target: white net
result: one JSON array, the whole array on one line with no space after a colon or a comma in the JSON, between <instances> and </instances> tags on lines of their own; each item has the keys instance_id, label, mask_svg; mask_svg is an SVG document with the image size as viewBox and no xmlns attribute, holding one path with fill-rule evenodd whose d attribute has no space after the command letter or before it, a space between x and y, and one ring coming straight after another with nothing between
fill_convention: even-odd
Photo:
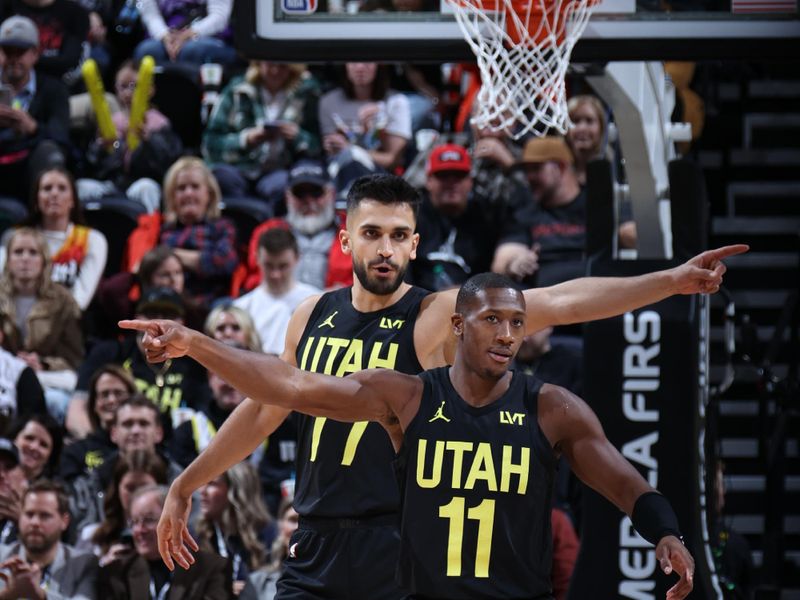
<instances>
[{"instance_id":1,"label":"white net","mask_svg":"<svg viewBox=\"0 0 800 600\"><path fill-rule=\"evenodd\" d=\"M515 139L531 134L542 136L553 129L564 135L569 124L565 80L572 49L585 28L593 8L600 0L448 0L455 12L456 19L466 39L476 56L482 83L472 121L479 128L507 132Z\"/></svg>"}]
</instances>

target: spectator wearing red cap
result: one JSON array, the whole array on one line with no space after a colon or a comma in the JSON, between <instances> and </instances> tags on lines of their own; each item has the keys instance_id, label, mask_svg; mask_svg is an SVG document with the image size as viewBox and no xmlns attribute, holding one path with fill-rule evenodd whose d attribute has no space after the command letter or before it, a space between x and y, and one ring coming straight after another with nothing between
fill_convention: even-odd
<instances>
[{"instance_id":1,"label":"spectator wearing red cap","mask_svg":"<svg viewBox=\"0 0 800 600\"><path fill-rule=\"evenodd\" d=\"M461 284L473 275L490 269L495 248L501 236L512 235L513 221L487 212L486 207L472 195L473 182L471 174L472 162L465 148L454 144L444 144L433 148L427 166L426 191L420 209L417 228L420 238L416 260L412 261L409 270L409 277L414 284L436 291Z\"/></svg>"}]
</instances>

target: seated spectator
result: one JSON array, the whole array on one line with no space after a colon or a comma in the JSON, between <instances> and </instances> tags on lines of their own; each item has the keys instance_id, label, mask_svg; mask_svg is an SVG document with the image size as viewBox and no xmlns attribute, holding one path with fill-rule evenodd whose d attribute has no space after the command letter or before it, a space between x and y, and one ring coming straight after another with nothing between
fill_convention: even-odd
<instances>
[{"instance_id":1,"label":"seated spectator","mask_svg":"<svg viewBox=\"0 0 800 600\"><path fill-rule=\"evenodd\" d=\"M289 174L289 185L286 191L287 214L285 219L272 218L253 229L248 247L247 265L241 264L234 277L231 294L237 296L241 290L250 291L261 283L261 270L258 263L258 245L261 234L273 228L278 227L290 230L297 240L299 256L295 274L298 281L319 289L352 285L352 262L350 256L343 253L338 237L338 232L344 225L338 221L335 209L335 189L324 166L320 162L303 160L294 165Z\"/></svg>"},{"instance_id":2,"label":"seated spectator","mask_svg":"<svg viewBox=\"0 0 800 600\"><path fill-rule=\"evenodd\" d=\"M238 263L235 228L229 220L220 216L220 205L221 193L216 179L201 159L194 157L183 157L171 166L166 175L164 185L164 222L158 213L140 218L140 226L129 236L127 270L135 271L143 254L160 243L173 249L185 268L186 275L185 286L188 297L194 301L206 305L228 293L230 289L230 279Z\"/></svg>"},{"instance_id":3,"label":"seated spectator","mask_svg":"<svg viewBox=\"0 0 800 600\"><path fill-rule=\"evenodd\" d=\"M46 414L34 414L25 419L19 419L9 428L8 437L13 439L19 453L20 466L29 484L43 478L52 478L57 474L63 445L63 432L61 427L50 415Z\"/></svg>"},{"instance_id":4,"label":"seated spectator","mask_svg":"<svg viewBox=\"0 0 800 600\"><path fill-rule=\"evenodd\" d=\"M183 265L173 249L162 245L146 253L140 262L137 273L121 272L113 275L103 280L98 288L97 299L102 315L100 328L108 333L107 337L116 337L118 330L117 324L119 320L133 318L136 304L140 299L143 290L164 287L172 289L180 295L185 313L184 318L188 326L194 329L201 329L208 311L207 307L194 302L185 296L185 273Z\"/></svg>"},{"instance_id":5,"label":"seated spectator","mask_svg":"<svg viewBox=\"0 0 800 600\"><path fill-rule=\"evenodd\" d=\"M582 367L583 361L582 344L561 336L552 337L553 327L548 327L534 333L525 336L515 357L514 368L519 371L533 376L542 381L563 387L578 395L582 394Z\"/></svg>"},{"instance_id":6,"label":"seated spectator","mask_svg":"<svg viewBox=\"0 0 800 600\"><path fill-rule=\"evenodd\" d=\"M266 353L279 355L283 352L285 337L291 315L303 300L312 295L320 293L320 289L295 280L295 272L299 258L299 250L296 239L291 231L281 228L273 228L262 233L258 242L258 263L261 276L261 284L254 290L235 300L233 305L244 309L252 317L262 342L261 350Z\"/></svg>"},{"instance_id":7,"label":"seated spectator","mask_svg":"<svg viewBox=\"0 0 800 600\"><path fill-rule=\"evenodd\" d=\"M358 176L381 169L389 171L402 164L405 149L412 135L410 106L406 97L389 89L387 68L376 63L346 63L344 75L341 86L323 95L319 105L320 130L323 137L323 147L331 164L330 170L337 183L338 193L345 193L352 181Z\"/></svg>"},{"instance_id":8,"label":"seated spectator","mask_svg":"<svg viewBox=\"0 0 800 600\"><path fill-rule=\"evenodd\" d=\"M52 280L69 289L81 310L85 310L93 298L106 264L108 245L105 236L100 232L86 225L76 191L74 179L70 173L61 167L54 167L41 172L36 180L30 208L30 217L22 224L39 230L45 238L52 263ZM7 258L3 252L0 256L0 266Z\"/></svg>"},{"instance_id":9,"label":"seated spectator","mask_svg":"<svg viewBox=\"0 0 800 600\"><path fill-rule=\"evenodd\" d=\"M277 214L284 213L283 196L288 178L288 168L300 158L318 155L320 151L317 117L319 85L302 64L286 64L254 60L243 77L234 78L222 92L214 108L203 135L203 153L219 182L223 195L237 197L256 195L266 200Z\"/></svg>"},{"instance_id":10,"label":"seated spectator","mask_svg":"<svg viewBox=\"0 0 800 600\"><path fill-rule=\"evenodd\" d=\"M62 454L59 475L64 481L69 482L78 476L85 475L104 464L117 449L110 437L110 431L115 419L115 414L118 406L136 392L135 382L128 371L116 364L105 364L93 374L89 383L88 401L86 404L85 419L90 425L91 429L89 435L66 446Z\"/></svg>"},{"instance_id":11,"label":"seated spectator","mask_svg":"<svg viewBox=\"0 0 800 600\"><path fill-rule=\"evenodd\" d=\"M98 557L101 566L129 555L133 552L132 536L128 524L130 517L130 501L133 494L137 489L149 486L167 484L167 463L155 453L144 450L134 450L127 454L118 456L115 462L112 479L102 499L102 521L85 526L81 532L79 546L81 542L93 545L93 553Z\"/></svg>"},{"instance_id":12,"label":"seated spectator","mask_svg":"<svg viewBox=\"0 0 800 600\"><path fill-rule=\"evenodd\" d=\"M73 513L79 532L88 524L95 523L102 519L102 494L111 485L116 467L120 456L126 457L137 451L144 451L158 455L167 466L167 479L169 483L181 472L181 467L172 461L160 449L160 445L164 438L164 430L160 422L158 410L154 404L139 394L135 394L120 404L115 414L115 421L111 428L111 438L118 450L107 459L103 464L86 475L75 478L71 484L72 491Z\"/></svg>"},{"instance_id":13,"label":"seated spectator","mask_svg":"<svg viewBox=\"0 0 800 600\"><path fill-rule=\"evenodd\" d=\"M78 179L77 186L81 203L111 195L122 195L143 205L150 214L160 209L161 199L161 189L159 184L169 165L179 158L182 152L182 144L179 137L172 131L169 119L156 108L150 106L145 113L144 120L138 133L142 139L134 151L128 147L127 140L132 102L138 78L138 70L133 60L127 60L118 67L115 79L115 94L120 109L111 115L117 133L115 142L104 140L96 130L96 138L87 151L87 170L91 177ZM151 98L155 91L154 86L149 94Z\"/></svg>"},{"instance_id":14,"label":"seated spectator","mask_svg":"<svg viewBox=\"0 0 800 600\"><path fill-rule=\"evenodd\" d=\"M109 363L122 365L133 377L138 391L161 409L163 425L169 432L189 416L193 410L201 408L208 401L208 391L205 370L193 360L184 358L172 359L160 364L153 364L147 361L140 344L142 335L131 335L119 340L112 340L96 343L80 367L76 389L88 398L89 382L96 370ZM137 307L135 317L148 319L161 318L182 321L184 313L181 297L170 288L154 288L145 292ZM74 411L80 410L83 396L77 396Z\"/></svg>"},{"instance_id":15,"label":"seated spectator","mask_svg":"<svg viewBox=\"0 0 800 600\"><path fill-rule=\"evenodd\" d=\"M97 570L97 558L90 554L79 554L71 547L59 541L68 527L70 520L68 496L59 484L46 480L40 480L29 487L23 494L22 512L19 523L19 542L0 546L0 567L9 574L0 580L0 597L11 599L38 598L42 597L55 598L69 598L77 600L88 600L96 598Z\"/></svg>"},{"instance_id":16,"label":"seated spectator","mask_svg":"<svg viewBox=\"0 0 800 600\"><path fill-rule=\"evenodd\" d=\"M179 2L164 0L140 0L138 4L143 24L150 39L146 39L137 46L134 52L134 58L138 61L146 55L153 56L157 63L179 62L200 65L206 63L218 63L226 66L235 63L237 56L236 51L231 44L231 32L229 22L234 0L194 0Z\"/></svg>"},{"instance_id":17,"label":"seated spectator","mask_svg":"<svg viewBox=\"0 0 800 600\"><path fill-rule=\"evenodd\" d=\"M63 83L35 69L39 56L39 32L35 24L29 18L21 16L11 16L0 24L0 61L3 65L0 82L10 88L9 96L0 101L0 195L12 197L26 204L33 179L41 170L65 163L65 151L69 138L69 114L68 93ZM62 0L66 4L72 4L66 0Z\"/></svg>"},{"instance_id":18,"label":"seated spectator","mask_svg":"<svg viewBox=\"0 0 800 600\"><path fill-rule=\"evenodd\" d=\"M186 421L176 428L170 440L170 454L179 465L185 468L208 446L211 440L227 418L240 403L245 399L244 395L228 384L216 374L209 372L208 376L212 397L209 407L204 411L197 411Z\"/></svg>"},{"instance_id":19,"label":"seated spectator","mask_svg":"<svg viewBox=\"0 0 800 600\"><path fill-rule=\"evenodd\" d=\"M253 321L249 314L242 309L228 303L229 304L220 304L210 312L205 322L203 329L207 335L221 342L247 349L254 352L260 352L262 344L260 337Z\"/></svg>"},{"instance_id":20,"label":"seated spectator","mask_svg":"<svg viewBox=\"0 0 800 600\"><path fill-rule=\"evenodd\" d=\"M499 240L510 232L513 222L487 212L472 195L471 160L464 147L453 144L446 144L435 147L430 156L427 169L426 190L420 209L417 225L419 240L416 259L409 264L408 279L417 285L435 291L459 285L474 274L489 270L496 245Z\"/></svg>"},{"instance_id":21,"label":"seated spectator","mask_svg":"<svg viewBox=\"0 0 800 600\"><path fill-rule=\"evenodd\" d=\"M5 431L8 424L17 417L24 418L32 414L46 412L46 407L43 390L35 372L25 361L16 356L17 344L15 326L6 313L0 313L0 431Z\"/></svg>"},{"instance_id":22,"label":"seated spectator","mask_svg":"<svg viewBox=\"0 0 800 600\"><path fill-rule=\"evenodd\" d=\"M563 139L558 136L530 139L525 146L520 164L528 180L532 197L515 215L522 228L515 236L505 238L497 251L493 269L523 282L527 286L545 287L583 276L586 268L584 257L586 238L586 195L579 185L572 167L572 155Z\"/></svg>"},{"instance_id":23,"label":"seated spectator","mask_svg":"<svg viewBox=\"0 0 800 600\"><path fill-rule=\"evenodd\" d=\"M107 600L125 600L142 597L150 587L151 597L166 597L174 600L199 598L210 599L229 599L232 587L230 562L217 554L201 550L194 555L195 562L190 570L176 569L170 573L159 555L156 529L167 494L167 488L162 486L148 486L137 490L132 497L130 511L130 526L132 530L135 553L131 556L113 561L101 568L97 597ZM161 593L166 585L169 593Z\"/></svg>"},{"instance_id":24,"label":"seated spectator","mask_svg":"<svg viewBox=\"0 0 800 600\"><path fill-rule=\"evenodd\" d=\"M579 95L571 98L568 103L568 111L572 126L566 134L566 140L574 158L574 167L577 179L581 186L586 186L586 167L590 161L600 158L604 158L607 132L607 122L606 111L601 102L597 97L590 95Z\"/></svg>"},{"instance_id":25,"label":"seated spectator","mask_svg":"<svg viewBox=\"0 0 800 600\"><path fill-rule=\"evenodd\" d=\"M265 567L250 574L244 588L239 596L239 600L274 600L277 590L276 584L282 573L288 556L291 537L297 529L299 517L292 505L293 498L287 497L281 501L277 514L277 536L271 547L269 564Z\"/></svg>"},{"instance_id":26,"label":"seated spectator","mask_svg":"<svg viewBox=\"0 0 800 600\"><path fill-rule=\"evenodd\" d=\"M13 15L20 15L32 20L38 29L40 57L37 66L37 70L52 77L62 79L68 86L77 79L79 68L85 56L84 47L89 31L89 16L87 10L78 3L70 0L5 0L0 6L3 19Z\"/></svg>"},{"instance_id":27,"label":"seated spectator","mask_svg":"<svg viewBox=\"0 0 800 600\"><path fill-rule=\"evenodd\" d=\"M18 450L12 441L4 437L0 437L0 545L9 544L17 540L19 519L22 508L22 496L27 484L25 476L20 466Z\"/></svg>"},{"instance_id":28,"label":"seated spectator","mask_svg":"<svg viewBox=\"0 0 800 600\"><path fill-rule=\"evenodd\" d=\"M239 595L249 574L267 563L267 549L271 545L274 532L270 527L272 520L261 497L259 482L255 469L249 463L241 462L233 466L223 474L201 488L200 493L200 515L195 525L196 540L202 549L229 559L232 565L233 595Z\"/></svg>"},{"instance_id":29,"label":"seated spectator","mask_svg":"<svg viewBox=\"0 0 800 600\"><path fill-rule=\"evenodd\" d=\"M6 245L7 260L0 278L0 313L6 314L15 326L14 337L20 341L18 356L35 371L40 382L44 388L48 409L56 418L63 420L69 393L75 386L77 368L83 357L83 346L80 322L80 309L70 294L64 287L52 282L50 274L50 259L46 242L40 233L30 228L24 227L12 232Z\"/></svg>"}]
</instances>

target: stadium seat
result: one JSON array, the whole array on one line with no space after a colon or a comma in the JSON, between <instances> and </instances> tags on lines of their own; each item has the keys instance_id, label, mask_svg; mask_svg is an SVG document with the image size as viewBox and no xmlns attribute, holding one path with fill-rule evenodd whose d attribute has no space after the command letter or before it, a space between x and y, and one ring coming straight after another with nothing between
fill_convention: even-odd
<instances>
[{"instance_id":1,"label":"stadium seat","mask_svg":"<svg viewBox=\"0 0 800 600\"><path fill-rule=\"evenodd\" d=\"M237 231L237 244L246 248L253 230L256 226L272 217L272 210L264 200L250 197L226 197L222 199L221 208L222 214L233 222Z\"/></svg>"},{"instance_id":2,"label":"stadium seat","mask_svg":"<svg viewBox=\"0 0 800 600\"><path fill-rule=\"evenodd\" d=\"M6 197L0 197L0 234L7 229L28 217L28 210L26 206L17 199Z\"/></svg>"},{"instance_id":3,"label":"stadium seat","mask_svg":"<svg viewBox=\"0 0 800 600\"><path fill-rule=\"evenodd\" d=\"M123 196L105 197L100 200L86 202L83 206L84 213L88 224L102 232L108 241L108 257L104 274L105 278L120 271L122 259L128 237L137 225L138 217L146 212L142 205Z\"/></svg>"}]
</instances>

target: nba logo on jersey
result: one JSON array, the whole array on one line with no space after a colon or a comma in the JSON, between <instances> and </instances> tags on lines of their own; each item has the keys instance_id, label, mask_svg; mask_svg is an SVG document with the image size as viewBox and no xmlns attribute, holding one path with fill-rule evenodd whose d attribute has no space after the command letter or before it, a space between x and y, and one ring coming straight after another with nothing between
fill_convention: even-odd
<instances>
[{"instance_id":1,"label":"nba logo on jersey","mask_svg":"<svg viewBox=\"0 0 800 600\"><path fill-rule=\"evenodd\" d=\"M315 12L317 8L317 4L318 0L281 0L281 6L284 13L291 14L310 14Z\"/></svg>"}]
</instances>

